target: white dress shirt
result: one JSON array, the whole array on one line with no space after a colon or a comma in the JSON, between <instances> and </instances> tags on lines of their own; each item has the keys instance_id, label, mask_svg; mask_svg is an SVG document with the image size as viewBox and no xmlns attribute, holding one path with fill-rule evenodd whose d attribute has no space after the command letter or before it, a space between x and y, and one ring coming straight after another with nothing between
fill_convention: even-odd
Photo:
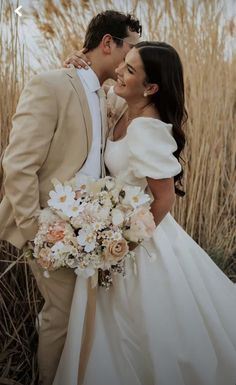
<instances>
[{"instance_id":1,"label":"white dress shirt","mask_svg":"<svg viewBox=\"0 0 236 385\"><path fill-rule=\"evenodd\" d=\"M95 179L99 178L101 174L101 130L102 126L101 117L101 113L98 94L97 96L96 91L101 88L98 78L94 71L90 67L88 70L82 69L76 71L83 85L86 94L92 120L92 143L90 151L86 160L83 166L76 175L77 186L79 186L84 183L85 183L88 177L91 177Z\"/></svg>"}]
</instances>

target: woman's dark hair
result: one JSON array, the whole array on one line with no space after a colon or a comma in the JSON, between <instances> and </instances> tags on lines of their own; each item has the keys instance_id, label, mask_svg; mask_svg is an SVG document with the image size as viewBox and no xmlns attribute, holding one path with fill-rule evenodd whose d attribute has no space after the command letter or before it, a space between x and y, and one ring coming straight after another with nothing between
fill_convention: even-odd
<instances>
[{"instance_id":1,"label":"woman's dark hair","mask_svg":"<svg viewBox=\"0 0 236 385\"><path fill-rule=\"evenodd\" d=\"M182 64L178 54L174 48L168 44L163 42L141 42L135 45L135 46L139 51L144 67L146 75L146 81L149 83L157 83L160 89L155 94L151 96L151 100L155 105L160 115L160 119L165 122L172 124L173 136L177 144L177 149L174 154L178 161L181 159L180 155L185 145L185 135L182 129L183 124L186 122L188 116L185 107L184 85ZM181 190L176 186L176 183L181 185L181 180L183 176L183 169L179 174L174 177L176 194L182 196L186 194Z\"/></svg>"},{"instance_id":2,"label":"woman's dark hair","mask_svg":"<svg viewBox=\"0 0 236 385\"><path fill-rule=\"evenodd\" d=\"M135 18L131 15L112 10L108 10L98 14L91 20L89 24L86 32L85 39L83 47L89 50L95 49L100 43L102 39L105 34L110 34L118 46L123 46L123 41L119 39L123 39L128 36L128 30L139 33L140 37L142 33L142 26L140 25L139 20Z\"/></svg>"}]
</instances>

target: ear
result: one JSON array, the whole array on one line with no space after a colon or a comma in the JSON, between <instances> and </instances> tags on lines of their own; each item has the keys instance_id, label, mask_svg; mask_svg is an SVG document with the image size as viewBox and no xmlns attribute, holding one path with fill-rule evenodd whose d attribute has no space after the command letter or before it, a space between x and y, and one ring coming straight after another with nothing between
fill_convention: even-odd
<instances>
[{"instance_id":1,"label":"ear","mask_svg":"<svg viewBox=\"0 0 236 385\"><path fill-rule=\"evenodd\" d=\"M153 84L149 83L146 88L145 92L147 93L147 96L150 96L156 93L156 91L157 93L159 89L159 85L154 83Z\"/></svg>"},{"instance_id":2,"label":"ear","mask_svg":"<svg viewBox=\"0 0 236 385\"><path fill-rule=\"evenodd\" d=\"M107 35L104 35L101 41L100 45L102 50L104 54L109 54L111 53L112 43L113 42L112 37L110 34L105 34Z\"/></svg>"}]
</instances>

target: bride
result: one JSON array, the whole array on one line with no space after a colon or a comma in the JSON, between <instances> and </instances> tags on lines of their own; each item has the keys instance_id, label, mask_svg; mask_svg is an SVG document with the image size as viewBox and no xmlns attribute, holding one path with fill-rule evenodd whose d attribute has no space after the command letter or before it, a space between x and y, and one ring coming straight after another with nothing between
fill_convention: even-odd
<instances>
[{"instance_id":1,"label":"bride","mask_svg":"<svg viewBox=\"0 0 236 385\"><path fill-rule=\"evenodd\" d=\"M211 259L175 221L169 212L174 202L175 194L184 195L178 186L183 173L180 163L180 154L183 149L185 141L182 125L186 117L184 105L184 92L182 66L177 52L169 44L154 42L142 42L130 50L125 60L117 69L117 82L113 90L108 91L108 101L112 111L116 112L114 126L107 141L105 161L111 175L122 177L126 183L147 187L153 197L152 212L157 226L151 241L147 241L135 249L137 268L136 274L131 267L127 266L128 276L124 279L118 274L113 277L113 286L108 290L98 286L96 293L89 293L86 279L79 277L76 284L71 312L67 338L53 385L225 385L236 385L236 291L233 284L214 263ZM82 336L93 322L93 339L89 346L84 343ZM86 311L89 303L92 307L96 301L96 315L93 321Z\"/></svg>"}]
</instances>

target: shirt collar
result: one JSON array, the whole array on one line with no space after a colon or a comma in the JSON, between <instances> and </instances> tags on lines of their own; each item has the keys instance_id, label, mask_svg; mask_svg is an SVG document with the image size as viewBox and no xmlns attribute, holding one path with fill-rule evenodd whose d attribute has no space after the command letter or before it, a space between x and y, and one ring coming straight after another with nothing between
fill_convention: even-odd
<instances>
[{"instance_id":1,"label":"shirt collar","mask_svg":"<svg viewBox=\"0 0 236 385\"><path fill-rule=\"evenodd\" d=\"M77 70L78 76L80 77L87 87L91 92L96 92L99 88L100 90L101 86L98 78L95 72L90 68L86 70L82 68L82 69Z\"/></svg>"}]
</instances>

